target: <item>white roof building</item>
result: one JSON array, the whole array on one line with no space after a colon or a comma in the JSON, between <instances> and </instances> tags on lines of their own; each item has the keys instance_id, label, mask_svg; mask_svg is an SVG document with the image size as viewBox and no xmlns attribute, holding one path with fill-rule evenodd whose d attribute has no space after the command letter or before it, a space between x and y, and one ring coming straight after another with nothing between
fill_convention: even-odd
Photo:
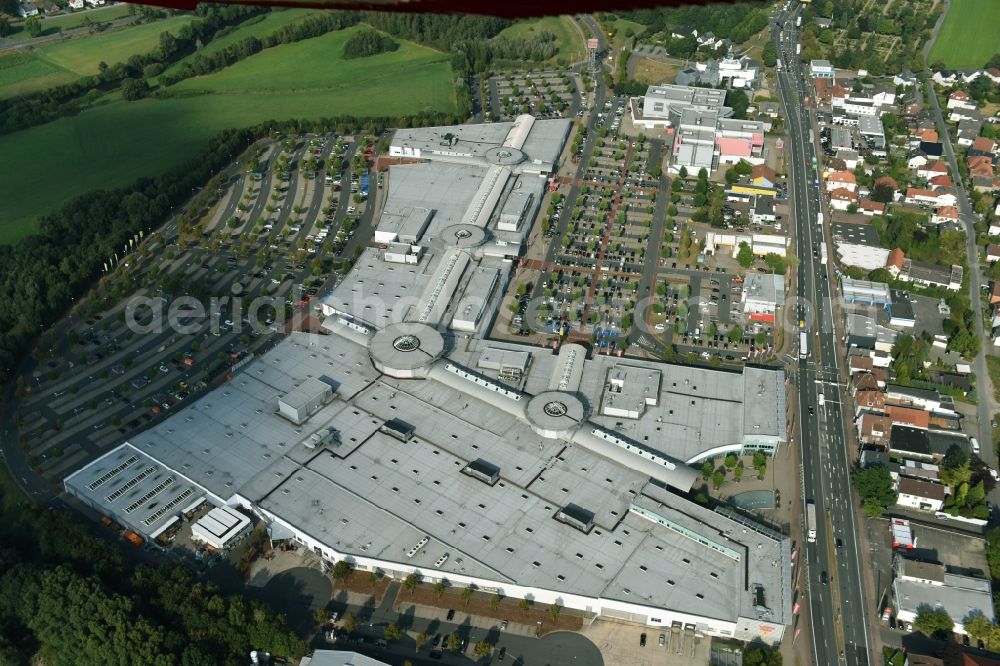
<instances>
[{"instance_id":1,"label":"white roof building","mask_svg":"<svg viewBox=\"0 0 1000 666\"><path fill-rule=\"evenodd\" d=\"M724 509L710 510L685 497L700 474L691 464L730 452L774 452L787 439L784 370L750 366L736 372L600 355L589 358L586 347L566 343L557 350L485 339L483 324L470 333L455 324L476 319L461 305L476 294L494 312L503 289L480 295L484 283L505 282L509 266L486 252L509 189L493 199L490 165L457 164L492 150L454 141L443 167L479 170L478 184L456 185L460 201L424 199L391 183L406 169L436 167L437 149L407 130L403 144L433 162L391 167L386 209L400 209L394 196L436 212L415 240L427 248L417 265L396 274L369 249L333 294L324 300L324 334L294 333L239 370L230 380L66 479L66 489L100 511L118 516L139 500L128 523L149 536L185 506L204 496L215 506L241 507L330 562L347 560L360 570L379 570L397 579L417 571L425 578L583 610L659 628L681 622L709 635L777 643L792 621L791 540ZM470 126L465 133L528 147L547 121L515 134ZM382 315L351 293L361 285L381 291ZM563 145L560 140L538 155L555 159ZM453 213L470 222L437 221Z\"/></svg>"},{"instance_id":2,"label":"white roof building","mask_svg":"<svg viewBox=\"0 0 1000 666\"><path fill-rule=\"evenodd\" d=\"M191 527L192 539L205 544L217 550L222 550L232 545L251 530L251 522L249 518L238 510L228 506L212 508L209 513L197 520Z\"/></svg>"}]
</instances>

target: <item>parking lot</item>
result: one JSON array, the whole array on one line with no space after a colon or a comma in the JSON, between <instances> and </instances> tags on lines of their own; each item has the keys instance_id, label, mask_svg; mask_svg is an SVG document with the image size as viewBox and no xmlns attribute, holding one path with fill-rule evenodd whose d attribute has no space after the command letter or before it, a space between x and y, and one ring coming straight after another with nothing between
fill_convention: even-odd
<instances>
[{"instance_id":1,"label":"parking lot","mask_svg":"<svg viewBox=\"0 0 1000 666\"><path fill-rule=\"evenodd\" d=\"M375 137L305 136L276 138L256 144L229 169L207 207L188 217L186 213L136 246L73 311L63 326L47 336L38 367L29 385L21 387L23 398L15 417L20 439L33 465L54 484L68 471L99 455L225 377L243 359L271 345L286 323L308 316L314 299L330 290L339 281L339 271L371 237L371 210L367 209L369 166L374 158ZM372 172L371 193L382 187L380 178Z\"/></svg>"},{"instance_id":2,"label":"parking lot","mask_svg":"<svg viewBox=\"0 0 1000 666\"><path fill-rule=\"evenodd\" d=\"M510 72L491 77L488 81L490 99L491 119L497 121L509 121L521 114L531 114L540 119L581 116L582 100L581 96L582 82L579 74L572 70L540 70L542 71Z\"/></svg>"}]
</instances>

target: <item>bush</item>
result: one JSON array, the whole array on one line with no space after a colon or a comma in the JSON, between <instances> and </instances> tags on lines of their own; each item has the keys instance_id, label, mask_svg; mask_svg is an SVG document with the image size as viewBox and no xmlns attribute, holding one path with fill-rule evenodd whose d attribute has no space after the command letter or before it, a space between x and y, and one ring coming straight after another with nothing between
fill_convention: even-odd
<instances>
[{"instance_id":1,"label":"bush","mask_svg":"<svg viewBox=\"0 0 1000 666\"><path fill-rule=\"evenodd\" d=\"M399 44L390 38L372 30L362 30L351 36L344 45L343 58L348 59L371 56L381 53L394 51L399 48Z\"/></svg>"}]
</instances>

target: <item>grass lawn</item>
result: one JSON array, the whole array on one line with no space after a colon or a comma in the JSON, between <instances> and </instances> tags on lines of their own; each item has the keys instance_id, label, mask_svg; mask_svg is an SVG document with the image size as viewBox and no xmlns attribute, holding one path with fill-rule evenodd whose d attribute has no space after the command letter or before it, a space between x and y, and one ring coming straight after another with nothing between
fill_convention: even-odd
<instances>
[{"instance_id":1,"label":"grass lawn","mask_svg":"<svg viewBox=\"0 0 1000 666\"><path fill-rule=\"evenodd\" d=\"M139 25L113 29L103 33L78 37L38 48L33 52L40 58L45 61L81 76L97 74L99 70L99 63L103 61L110 65L127 60L130 56L151 51L158 45L160 33L166 31L176 34L180 27L192 21L194 17L190 15L172 17Z\"/></svg>"},{"instance_id":2,"label":"grass lawn","mask_svg":"<svg viewBox=\"0 0 1000 666\"><path fill-rule=\"evenodd\" d=\"M1000 52L1000 3L995 0L952 0L937 38L930 52L929 63L941 61L950 68L959 68L982 67L995 53Z\"/></svg>"},{"instance_id":3,"label":"grass lawn","mask_svg":"<svg viewBox=\"0 0 1000 666\"><path fill-rule=\"evenodd\" d=\"M994 356L987 353L986 358L989 377L993 389L994 399L1000 401L1000 357Z\"/></svg>"},{"instance_id":4,"label":"grass lawn","mask_svg":"<svg viewBox=\"0 0 1000 666\"><path fill-rule=\"evenodd\" d=\"M607 31L606 36L611 40L613 47L618 48L622 47L629 38L627 35L630 30L632 35L639 35L645 31L647 27L643 24L617 17L613 22L602 22L601 25Z\"/></svg>"},{"instance_id":5,"label":"grass lawn","mask_svg":"<svg viewBox=\"0 0 1000 666\"><path fill-rule=\"evenodd\" d=\"M10 51L0 55L0 99L26 94L73 81L79 77L75 74L37 57L30 51Z\"/></svg>"},{"instance_id":6,"label":"grass lawn","mask_svg":"<svg viewBox=\"0 0 1000 666\"><path fill-rule=\"evenodd\" d=\"M569 16L551 16L538 19L533 19L520 21L502 31L499 36L515 39L528 39L538 36L541 32L546 31L555 35L559 50L555 58L564 58L567 64L581 61L585 58L583 36Z\"/></svg>"},{"instance_id":7,"label":"grass lawn","mask_svg":"<svg viewBox=\"0 0 1000 666\"><path fill-rule=\"evenodd\" d=\"M34 231L34 217L58 207L67 200L92 189L125 185L140 176L160 174L198 151L209 137L221 129L248 126L264 120L350 115L401 115L425 110L452 111L455 104L449 58L443 53L404 42L396 52L343 62L338 56L350 31L344 31L271 49L214 74L184 81L169 90L185 87L190 96L113 103L38 127L0 137L0 151L16 169L19 177L0 180L0 242L11 242ZM294 69L299 62L325 65L306 68L300 74ZM40 184L31 188L22 187L25 182Z\"/></svg>"},{"instance_id":8,"label":"grass lawn","mask_svg":"<svg viewBox=\"0 0 1000 666\"><path fill-rule=\"evenodd\" d=\"M169 73L177 69L181 64L193 58L195 54L211 55L247 37L254 36L259 38L277 31L285 26L315 13L315 10L297 9L284 10L276 9L271 12L260 16L252 17L238 26L234 31L218 39L213 40L195 53L170 66L164 73Z\"/></svg>"}]
</instances>

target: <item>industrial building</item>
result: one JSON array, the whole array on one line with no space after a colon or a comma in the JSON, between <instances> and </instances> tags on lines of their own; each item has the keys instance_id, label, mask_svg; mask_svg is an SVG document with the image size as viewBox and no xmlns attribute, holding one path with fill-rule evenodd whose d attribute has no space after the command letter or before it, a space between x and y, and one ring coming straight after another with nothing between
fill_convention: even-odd
<instances>
[{"instance_id":1,"label":"industrial building","mask_svg":"<svg viewBox=\"0 0 1000 666\"><path fill-rule=\"evenodd\" d=\"M589 348L568 343L552 349L486 339L488 323L500 300L511 262L495 251L503 212L519 214L521 203L508 205L512 181L540 179L533 168L556 160L569 125L559 120L514 124L399 131L391 146L430 162L393 166L387 178L388 196L377 229L420 249L414 263L387 262L374 247L365 252L337 289L323 300L323 334L294 333L240 369L224 384L65 479L66 490L151 539L201 501L245 513L332 563L345 560L360 570L379 571L398 579L417 572L427 582L443 581L661 628L677 626L709 635L777 643L792 622L791 540L724 508L711 510L687 498L700 473L690 465L731 452L772 454L787 441L784 372L750 365L739 372L590 354ZM458 202L443 194L435 168L470 180L454 186ZM226 535L226 522L216 513L211 535ZM422 195L414 183L392 183L416 178L430 184ZM477 294L484 305L464 307ZM504 147L470 145L481 139ZM378 290L378 297L358 294L362 289ZM490 155L505 162L497 171Z\"/></svg>"},{"instance_id":2,"label":"industrial building","mask_svg":"<svg viewBox=\"0 0 1000 666\"><path fill-rule=\"evenodd\" d=\"M841 294L844 300L849 303L858 303L870 305L888 306L892 302L888 284L863 280L857 280L842 276L841 281Z\"/></svg>"}]
</instances>

